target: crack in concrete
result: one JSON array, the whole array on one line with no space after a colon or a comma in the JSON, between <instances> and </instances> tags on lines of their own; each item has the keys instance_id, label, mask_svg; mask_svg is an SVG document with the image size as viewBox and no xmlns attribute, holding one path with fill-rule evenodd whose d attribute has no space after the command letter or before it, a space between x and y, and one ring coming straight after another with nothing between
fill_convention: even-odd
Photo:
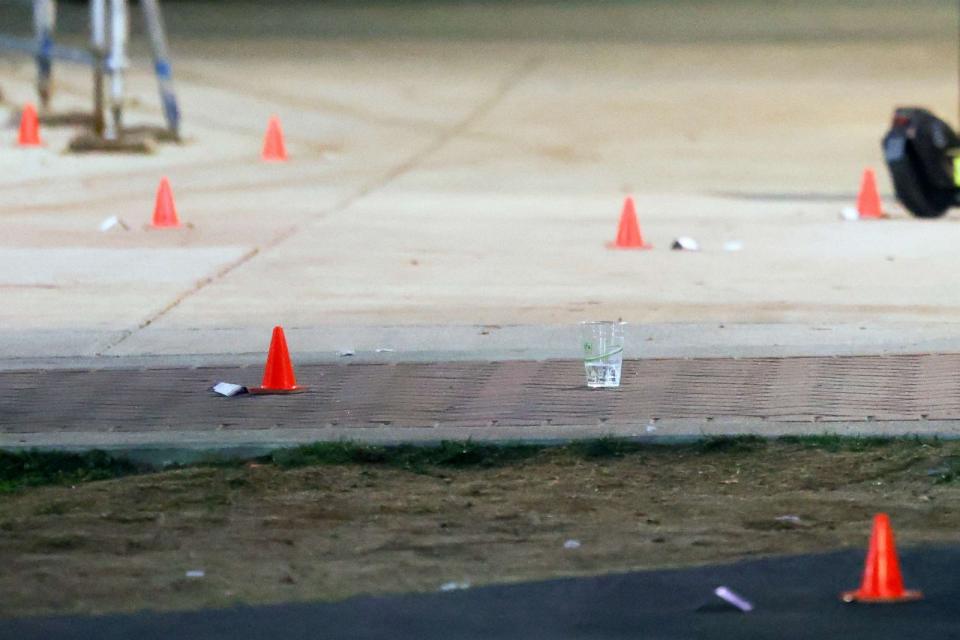
<instances>
[{"instance_id":1,"label":"crack in concrete","mask_svg":"<svg viewBox=\"0 0 960 640\"><path fill-rule=\"evenodd\" d=\"M304 228L330 216L343 212L365 197L381 189L412 170L427 158L447 145L495 108L516 86L543 64L544 58L540 56L529 56L500 80L494 91L472 109L459 121L443 130L434 140L382 175L364 185L332 206L300 224L288 227L263 244L253 248L237 259L221 268L215 273L200 280L169 303L139 323L135 328L126 330L96 353L97 357L104 355L137 333L161 319L180 304L249 262L255 257L283 243Z\"/></svg>"}]
</instances>

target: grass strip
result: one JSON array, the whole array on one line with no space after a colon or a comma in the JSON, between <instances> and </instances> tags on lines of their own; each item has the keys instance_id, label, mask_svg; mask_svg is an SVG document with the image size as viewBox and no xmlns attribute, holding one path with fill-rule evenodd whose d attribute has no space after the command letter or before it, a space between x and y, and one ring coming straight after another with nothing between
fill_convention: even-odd
<instances>
[{"instance_id":1,"label":"grass strip","mask_svg":"<svg viewBox=\"0 0 960 640\"><path fill-rule=\"evenodd\" d=\"M831 435L793 436L771 439L755 436L709 437L686 443L663 443L608 437L557 444L489 443L447 441L432 445L379 446L346 441L318 443L279 449L254 461L284 469L329 465L356 465L387 466L419 473L435 469L491 468L521 463L549 452L589 460L613 459L633 455L683 452L698 455L748 455L761 453L769 447L790 446L834 452L864 452L896 447L911 449L923 447L941 448L945 444L935 439L905 438L854 437ZM156 467L135 463L124 457L97 450L80 453L32 450L26 451L0 451L0 494L46 485L76 484L162 470ZM939 482L960 482L960 457L950 459ZM225 460L213 458L209 461L180 466L198 467L239 466L250 460Z\"/></svg>"}]
</instances>

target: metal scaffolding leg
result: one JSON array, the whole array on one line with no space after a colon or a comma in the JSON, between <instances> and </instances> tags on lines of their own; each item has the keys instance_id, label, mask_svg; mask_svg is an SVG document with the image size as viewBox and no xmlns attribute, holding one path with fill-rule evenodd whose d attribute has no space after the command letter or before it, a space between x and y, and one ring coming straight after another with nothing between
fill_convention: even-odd
<instances>
[{"instance_id":1,"label":"metal scaffolding leg","mask_svg":"<svg viewBox=\"0 0 960 640\"><path fill-rule=\"evenodd\" d=\"M94 82L93 90L94 94L93 134L100 138L105 137L106 125L104 114L105 107L104 88L104 71L106 55L106 17L105 0L90 0L90 20L91 48L94 58L93 74Z\"/></svg>"},{"instance_id":2,"label":"metal scaffolding leg","mask_svg":"<svg viewBox=\"0 0 960 640\"><path fill-rule=\"evenodd\" d=\"M41 110L46 111L49 106L52 90L52 65L57 6L55 0L33 0L33 16L36 51L35 57L37 66L37 89Z\"/></svg>"},{"instance_id":3,"label":"metal scaffolding leg","mask_svg":"<svg viewBox=\"0 0 960 640\"><path fill-rule=\"evenodd\" d=\"M152 47L154 66L158 84L160 98L169 132L174 139L179 139L179 126L180 116L172 78L172 71L167 44L165 30L158 0L141 0L141 7Z\"/></svg>"},{"instance_id":4,"label":"metal scaffolding leg","mask_svg":"<svg viewBox=\"0 0 960 640\"><path fill-rule=\"evenodd\" d=\"M55 38L58 0L22 0L33 5L34 38L28 38L0 34L0 48L24 52L33 57L37 67L37 89L42 116L46 124L91 124L91 129L72 140L70 148L75 151L148 151L155 148L157 140L179 141L181 115L174 88L168 45L159 0L140 0L146 30L149 35L160 98L166 127L124 127L125 72L129 66L128 48L130 27L130 14L128 0L89 0L90 50L55 44ZM85 113L56 114L48 112L52 96L53 59L86 65L92 68L94 105L92 117Z\"/></svg>"},{"instance_id":5,"label":"metal scaffolding leg","mask_svg":"<svg viewBox=\"0 0 960 640\"><path fill-rule=\"evenodd\" d=\"M110 117L107 122L105 137L111 140L116 139L122 132L124 89L124 78L123 73L128 64L126 53L129 28L129 22L128 9L126 0L110 0L110 30L109 34L110 48L106 63L106 71L110 81L109 94L109 107Z\"/></svg>"}]
</instances>

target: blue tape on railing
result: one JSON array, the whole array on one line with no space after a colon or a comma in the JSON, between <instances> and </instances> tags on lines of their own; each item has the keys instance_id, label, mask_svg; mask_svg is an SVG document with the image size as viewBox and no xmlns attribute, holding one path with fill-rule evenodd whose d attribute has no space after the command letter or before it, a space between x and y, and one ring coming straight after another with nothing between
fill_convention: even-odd
<instances>
[{"instance_id":1,"label":"blue tape on railing","mask_svg":"<svg viewBox=\"0 0 960 640\"><path fill-rule=\"evenodd\" d=\"M94 56L87 51L58 45L51 43L49 57L88 65L92 65L96 62ZM38 57L41 53L35 40L0 34L0 49L6 49L23 52Z\"/></svg>"},{"instance_id":2,"label":"blue tape on railing","mask_svg":"<svg viewBox=\"0 0 960 640\"><path fill-rule=\"evenodd\" d=\"M175 131L179 130L179 124L180 116L178 106L174 97L166 94L163 98L163 106L169 126Z\"/></svg>"},{"instance_id":3,"label":"blue tape on railing","mask_svg":"<svg viewBox=\"0 0 960 640\"><path fill-rule=\"evenodd\" d=\"M168 61L163 60L159 60L155 62L155 72L158 77L162 79L169 79L172 74L172 70L171 66Z\"/></svg>"}]
</instances>

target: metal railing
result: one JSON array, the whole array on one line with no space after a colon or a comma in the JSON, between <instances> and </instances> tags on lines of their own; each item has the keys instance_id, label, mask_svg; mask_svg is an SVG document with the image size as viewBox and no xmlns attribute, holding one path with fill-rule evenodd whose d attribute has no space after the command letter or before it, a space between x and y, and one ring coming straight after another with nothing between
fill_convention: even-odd
<instances>
[{"instance_id":1,"label":"metal railing","mask_svg":"<svg viewBox=\"0 0 960 640\"><path fill-rule=\"evenodd\" d=\"M43 111L48 110L52 94L53 61L58 60L85 65L92 69L94 78L93 113L93 128L96 135L107 140L115 140L123 134L124 72L129 67L128 48L130 14L127 0L90 0L89 7L90 44L88 49L58 45L55 41L57 10L57 0L20 0L32 4L34 39L0 34L0 49L22 52L33 56L36 62L38 100ZM149 37L162 108L169 136L178 140L180 127L180 113L172 79L172 69L164 24L158 0L140 0L141 11ZM103 90L106 82L108 90Z\"/></svg>"}]
</instances>

